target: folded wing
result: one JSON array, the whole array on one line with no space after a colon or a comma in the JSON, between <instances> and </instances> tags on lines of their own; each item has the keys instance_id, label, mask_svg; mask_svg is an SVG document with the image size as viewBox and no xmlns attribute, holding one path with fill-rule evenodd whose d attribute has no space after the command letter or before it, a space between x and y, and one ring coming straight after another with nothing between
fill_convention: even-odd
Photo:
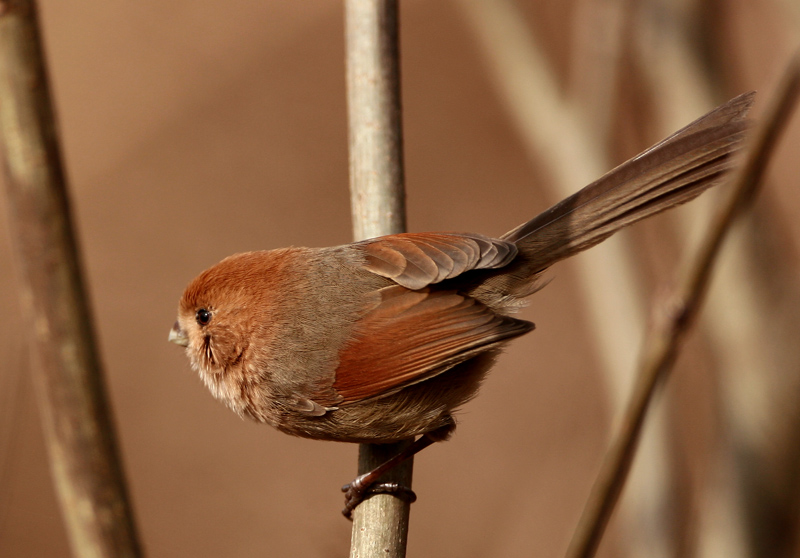
<instances>
[{"instance_id":1,"label":"folded wing","mask_svg":"<svg viewBox=\"0 0 800 558\"><path fill-rule=\"evenodd\" d=\"M391 393L401 388L434 376L504 341L526 333L535 327L529 322L499 315L478 301L453 291L439 291L426 289L413 291L400 286L390 286L379 291L380 301L359 323L353 334L353 339L342 349L333 387L339 398L336 403L343 404Z\"/></svg>"},{"instance_id":2,"label":"folded wing","mask_svg":"<svg viewBox=\"0 0 800 558\"><path fill-rule=\"evenodd\" d=\"M381 237L355 244L364 254L366 259L365 268L372 273L388 278L409 289L416 290L457 276L469 270L482 269L494 269L504 267L517 256L517 248L512 242L486 237L478 234L454 233L408 233Z\"/></svg>"}]
</instances>

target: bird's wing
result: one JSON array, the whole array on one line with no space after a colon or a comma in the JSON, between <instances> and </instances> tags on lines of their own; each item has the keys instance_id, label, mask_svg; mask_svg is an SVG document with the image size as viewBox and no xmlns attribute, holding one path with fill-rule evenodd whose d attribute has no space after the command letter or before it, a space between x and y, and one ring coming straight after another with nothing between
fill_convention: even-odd
<instances>
[{"instance_id":1,"label":"bird's wing","mask_svg":"<svg viewBox=\"0 0 800 558\"><path fill-rule=\"evenodd\" d=\"M504 267L517 256L517 247L511 242L491 238L476 234L456 233L406 233L381 237L360 242L353 245L365 255L365 269L373 273L390 279L404 287L415 290L455 277L466 271L477 269L494 269Z\"/></svg>"},{"instance_id":2,"label":"bird's wing","mask_svg":"<svg viewBox=\"0 0 800 558\"><path fill-rule=\"evenodd\" d=\"M389 286L377 292L381 300L357 323L352 339L341 350L333 387L338 396L334 404L345 404L391 393L405 386L425 380L491 348L500 342L526 333L534 327L532 323L500 315L474 299L454 291L422 289L410 290L401 286Z\"/></svg>"}]
</instances>

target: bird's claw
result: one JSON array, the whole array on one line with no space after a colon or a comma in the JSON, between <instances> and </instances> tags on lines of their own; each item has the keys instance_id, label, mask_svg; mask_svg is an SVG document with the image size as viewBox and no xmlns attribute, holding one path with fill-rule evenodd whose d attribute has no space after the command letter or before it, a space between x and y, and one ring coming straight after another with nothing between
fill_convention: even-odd
<instances>
[{"instance_id":1,"label":"bird's claw","mask_svg":"<svg viewBox=\"0 0 800 558\"><path fill-rule=\"evenodd\" d=\"M366 475L361 475L355 479L350 483L343 486L341 491L345 493L345 506L342 512L346 518L352 520L352 512L365 498L374 494L391 494L406 500L410 503L416 501L417 497L413 490L397 483L369 483L365 482Z\"/></svg>"},{"instance_id":2,"label":"bird's claw","mask_svg":"<svg viewBox=\"0 0 800 558\"><path fill-rule=\"evenodd\" d=\"M352 512L361 502L365 498L366 492L370 485L364 482L366 474L355 478L352 482L345 485L341 489L345 494L345 506L342 511L343 514L347 519L352 520Z\"/></svg>"}]
</instances>

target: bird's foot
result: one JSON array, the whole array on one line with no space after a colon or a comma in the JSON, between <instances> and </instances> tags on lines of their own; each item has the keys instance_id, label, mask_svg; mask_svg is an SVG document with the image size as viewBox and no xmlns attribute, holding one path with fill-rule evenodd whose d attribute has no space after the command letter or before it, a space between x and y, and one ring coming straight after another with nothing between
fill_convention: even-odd
<instances>
[{"instance_id":1,"label":"bird's foot","mask_svg":"<svg viewBox=\"0 0 800 558\"><path fill-rule=\"evenodd\" d=\"M416 502L416 495L412 489L398 483L388 482L380 483L370 482L370 472L356 478L350 483L343 486L341 491L345 493L345 506L342 512L345 517L352 520L352 511L365 499L374 494L391 494L406 500L410 503Z\"/></svg>"}]
</instances>

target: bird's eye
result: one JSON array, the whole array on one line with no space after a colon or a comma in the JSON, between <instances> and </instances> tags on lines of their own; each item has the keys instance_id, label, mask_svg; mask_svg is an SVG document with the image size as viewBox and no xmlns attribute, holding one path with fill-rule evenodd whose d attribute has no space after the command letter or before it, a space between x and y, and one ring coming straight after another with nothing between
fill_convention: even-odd
<instances>
[{"instance_id":1,"label":"bird's eye","mask_svg":"<svg viewBox=\"0 0 800 558\"><path fill-rule=\"evenodd\" d=\"M196 319L198 324L202 326L207 325L210 321L212 316L211 312L204 308L202 308L196 311Z\"/></svg>"}]
</instances>

